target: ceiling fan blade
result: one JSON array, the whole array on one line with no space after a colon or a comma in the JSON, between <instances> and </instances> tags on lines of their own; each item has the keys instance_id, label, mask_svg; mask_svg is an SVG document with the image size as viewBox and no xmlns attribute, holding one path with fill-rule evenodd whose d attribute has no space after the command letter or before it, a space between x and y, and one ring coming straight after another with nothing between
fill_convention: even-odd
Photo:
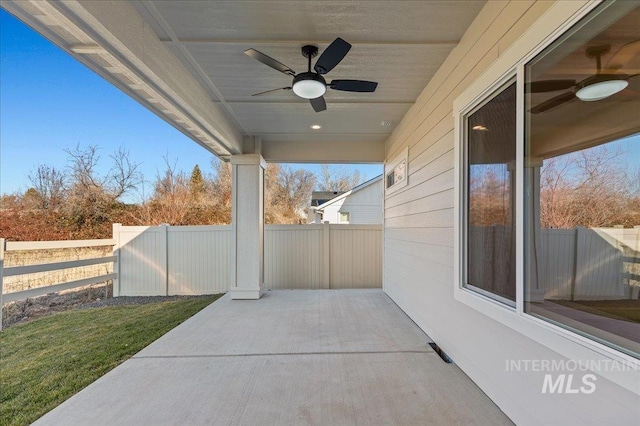
<instances>
[{"instance_id":1,"label":"ceiling fan blade","mask_svg":"<svg viewBox=\"0 0 640 426\"><path fill-rule=\"evenodd\" d=\"M291 90L293 88L291 87L284 87L282 88L274 89L256 93L255 93L250 96L261 96L267 94L276 92L281 91Z\"/></svg>"},{"instance_id":2,"label":"ceiling fan blade","mask_svg":"<svg viewBox=\"0 0 640 426\"><path fill-rule=\"evenodd\" d=\"M551 92L552 91L566 90L575 86L577 82L575 80L561 79L559 80L545 80L535 81L528 83L526 88L526 92L531 93Z\"/></svg>"},{"instance_id":3,"label":"ceiling fan blade","mask_svg":"<svg viewBox=\"0 0 640 426\"><path fill-rule=\"evenodd\" d=\"M569 101L573 100L576 96L574 92L566 92L545 101L531 108L530 111L531 113L536 114L544 112Z\"/></svg>"},{"instance_id":4,"label":"ceiling fan blade","mask_svg":"<svg viewBox=\"0 0 640 426\"><path fill-rule=\"evenodd\" d=\"M274 69L283 73L291 76L295 76L295 71L289 67L263 53L252 48L251 48L244 51L245 54L254 59Z\"/></svg>"},{"instance_id":5,"label":"ceiling fan blade","mask_svg":"<svg viewBox=\"0 0 640 426\"><path fill-rule=\"evenodd\" d=\"M378 88L378 83L374 81L354 80L334 80L328 85L334 90L341 90L347 92L375 92L377 86Z\"/></svg>"},{"instance_id":6,"label":"ceiling fan blade","mask_svg":"<svg viewBox=\"0 0 640 426\"><path fill-rule=\"evenodd\" d=\"M613 55L607 63L605 68L609 70L617 70L623 67L630 61L638 54L640 54L640 39L635 41L631 42L624 45Z\"/></svg>"},{"instance_id":7,"label":"ceiling fan blade","mask_svg":"<svg viewBox=\"0 0 640 426\"><path fill-rule=\"evenodd\" d=\"M320 112L326 110L326 103L324 97L320 96L322 97L319 97L314 99L310 99L310 102L315 112Z\"/></svg>"},{"instance_id":8,"label":"ceiling fan blade","mask_svg":"<svg viewBox=\"0 0 640 426\"><path fill-rule=\"evenodd\" d=\"M332 70L335 66L339 64L349 51L352 45L338 37L328 46L320 56L313 69L319 74L325 74Z\"/></svg>"}]
</instances>

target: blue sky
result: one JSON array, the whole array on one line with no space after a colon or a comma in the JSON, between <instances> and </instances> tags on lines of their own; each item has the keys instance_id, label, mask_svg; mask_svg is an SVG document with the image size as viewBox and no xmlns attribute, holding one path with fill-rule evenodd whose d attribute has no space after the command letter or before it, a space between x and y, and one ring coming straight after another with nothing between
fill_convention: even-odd
<instances>
[{"instance_id":1,"label":"blue sky","mask_svg":"<svg viewBox=\"0 0 640 426\"><path fill-rule=\"evenodd\" d=\"M206 172L210 172L211 154L83 65L0 8L0 193L4 194L27 190L29 186L27 175L41 163L63 169L66 164L65 148L74 148L78 143L82 146L96 145L101 148L102 165L106 170L109 165L108 156L121 145L130 151L131 160L141 163L141 170L146 180L153 180L158 172L165 169L163 155L175 161L180 170L190 171L196 163ZM356 169L368 179L382 173L382 165L350 165L350 169ZM320 165L289 165L293 167L302 167L317 173Z\"/></svg>"}]
</instances>

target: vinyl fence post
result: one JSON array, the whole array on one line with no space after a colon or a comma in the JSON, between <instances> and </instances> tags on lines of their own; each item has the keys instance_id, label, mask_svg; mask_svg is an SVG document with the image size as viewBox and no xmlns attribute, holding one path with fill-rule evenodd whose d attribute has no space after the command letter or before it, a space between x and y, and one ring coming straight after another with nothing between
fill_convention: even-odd
<instances>
[{"instance_id":1,"label":"vinyl fence post","mask_svg":"<svg viewBox=\"0 0 640 426\"><path fill-rule=\"evenodd\" d=\"M331 289L330 262L330 225L328 221L324 221L323 224L323 263L324 289Z\"/></svg>"},{"instance_id":2,"label":"vinyl fence post","mask_svg":"<svg viewBox=\"0 0 640 426\"><path fill-rule=\"evenodd\" d=\"M628 281L630 288L630 298L634 300L640 298L640 286L636 280L636 285L631 286L631 280ZM633 226L635 234L635 246L632 248L637 252L640 247L640 226L638 225ZM637 273L636 265L638 265L637 263L633 263L631 268L633 274Z\"/></svg>"},{"instance_id":3,"label":"vinyl fence post","mask_svg":"<svg viewBox=\"0 0 640 426\"><path fill-rule=\"evenodd\" d=\"M118 275L112 280L112 297L118 297L120 294L120 282L121 272L120 267L121 263L120 254L120 241L121 223L113 223L112 226L112 238L114 242L112 253L116 258L113 269L113 272Z\"/></svg>"},{"instance_id":4,"label":"vinyl fence post","mask_svg":"<svg viewBox=\"0 0 640 426\"><path fill-rule=\"evenodd\" d=\"M575 251L574 266L571 286L570 301L576 300L577 292L582 290L582 285L583 281L582 274L584 261L583 254L585 243L586 229L581 227L575 227Z\"/></svg>"},{"instance_id":5,"label":"vinyl fence post","mask_svg":"<svg viewBox=\"0 0 640 426\"><path fill-rule=\"evenodd\" d=\"M163 262L164 260L165 284L165 296L169 296L170 279L169 272L169 228L170 224L163 224L163 238L164 242L163 246L164 254Z\"/></svg>"},{"instance_id":6,"label":"vinyl fence post","mask_svg":"<svg viewBox=\"0 0 640 426\"><path fill-rule=\"evenodd\" d=\"M3 275L4 261L6 246L6 241L4 238L0 238L0 330L2 330L2 322L3 316L2 305L3 307L2 299L2 295L4 290L3 285Z\"/></svg>"}]
</instances>

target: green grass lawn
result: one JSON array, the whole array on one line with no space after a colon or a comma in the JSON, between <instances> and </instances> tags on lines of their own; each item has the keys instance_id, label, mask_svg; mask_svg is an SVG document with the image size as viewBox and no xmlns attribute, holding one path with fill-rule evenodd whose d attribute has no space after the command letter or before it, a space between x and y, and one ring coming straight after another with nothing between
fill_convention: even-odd
<instances>
[{"instance_id":1,"label":"green grass lawn","mask_svg":"<svg viewBox=\"0 0 640 426\"><path fill-rule=\"evenodd\" d=\"M133 306L117 306L64 312L3 330L0 334L0 425L26 425L34 421L91 383L194 314L220 297L216 296L201 298L162 302Z\"/></svg>"}]
</instances>

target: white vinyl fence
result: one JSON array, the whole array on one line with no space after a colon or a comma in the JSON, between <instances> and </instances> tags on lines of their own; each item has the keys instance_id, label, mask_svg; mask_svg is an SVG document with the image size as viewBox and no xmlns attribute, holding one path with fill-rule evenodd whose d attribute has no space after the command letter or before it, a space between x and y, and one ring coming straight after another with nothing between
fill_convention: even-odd
<instances>
[{"instance_id":1,"label":"white vinyl fence","mask_svg":"<svg viewBox=\"0 0 640 426\"><path fill-rule=\"evenodd\" d=\"M636 267L640 262L638 255L640 228L627 229L617 228L596 228L588 229L579 227L572 229L541 229L542 247L541 276L545 285L545 299L585 300L638 298L638 290L640 282L640 271L636 271Z\"/></svg>"},{"instance_id":2,"label":"white vinyl fence","mask_svg":"<svg viewBox=\"0 0 640 426\"><path fill-rule=\"evenodd\" d=\"M637 299L640 286L640 228L598 228L588 229L579 227L571 229L541 229L540 248L541 258L537 260L539 277L544 286L544 299L580 300ZM469 273L472 280L485 282L490 284L493 291L503 291L512 286L514 276L513 267L509 268L499 263L501 271L493 271L499 259L508 259L512 249L513 239L509 229L499 225L483 227L471 227L470 244L477 244L476 252L481 251L488 254L478 262L470 262Z\"/></svg>"},{"instance_id":3,"label":"white vinyl fence","mask_svg":"<svg viewBox=\"0 0 640 426\"><path fill-rule=\"evenodd\" d=\"M230 274L231 226L184 226L174 227L165 225L156 227L138 226L123 226L116 224L114 228L114 238L117 242L118 270L119 277L114 283L114 296L209 294L227 292Z\"/></svg>"},{"instance_id":4,"label":"white vinyl fence","mask_svg":"<svg viewBox=\"0 0 640 426\"><path fill-rule=\"evenodd\" d=\"M152 295L205 294L226 292L229 288L231 276L232 226L180 226L134 227L114 225L114 238L119 248L116 253L119 259L117 266L118 278L114 283L114 295ZM265 288L272 289L382 288L382 225L333 225L265 225Z\"/></svg>"}]
</instances>

